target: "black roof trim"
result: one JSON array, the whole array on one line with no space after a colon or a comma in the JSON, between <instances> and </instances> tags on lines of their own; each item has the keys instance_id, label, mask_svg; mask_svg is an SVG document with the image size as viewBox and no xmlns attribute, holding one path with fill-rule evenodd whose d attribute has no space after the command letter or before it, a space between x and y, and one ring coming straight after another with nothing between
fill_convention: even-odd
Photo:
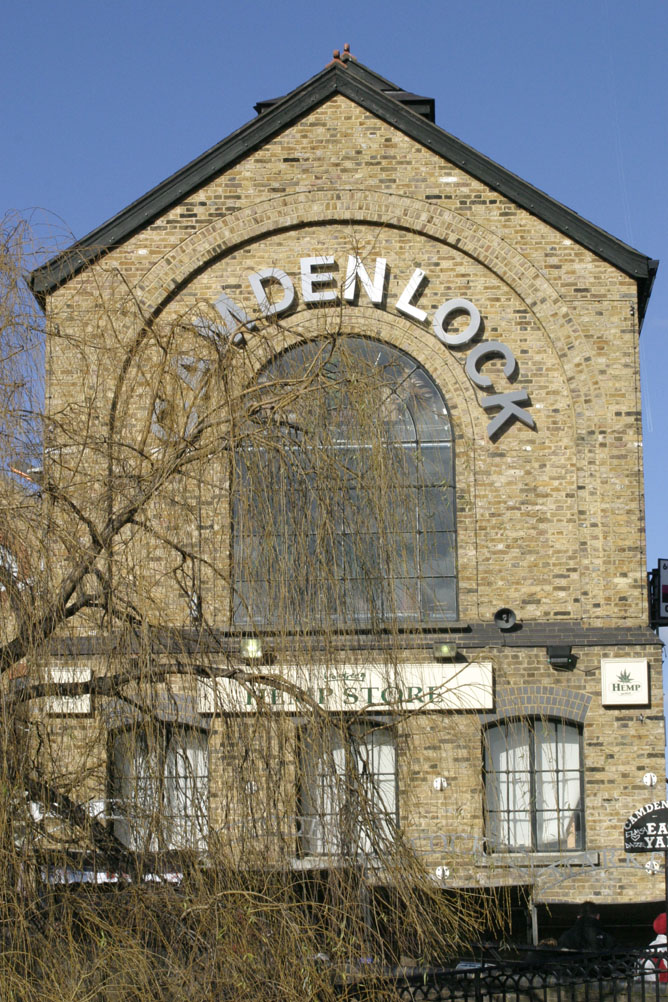
<instances>
[{"instance_id":1,"label":"black roof trim","mask_svg":"<svg viewBox=\"0 0 668 1002\"><path fill-rule=\"evenodd\" d=\"M371 87L382 91L410 108L422 117L433 123L435 119L435 102L433 98L421 96L404 90L396 84L386 79L355 60L349 60L346 65L346 71ZM259 101L253 108L259 116L279 102L285 99L285 95L278 98Z\"/></svg>"},{"instance_id":2,"label":"black roof trim","mask_svg":"<svg viewBox=\"0 0 668 1002\"><path fill-rule=\"evenodd\" d=\"M431 122L435 122L435 103L434 99L418 95L401 90L386 90L385 93L397 100L402 104L410 108L417 114ZM253 106L258 115L261 115L281 101L285 99L285 96L277 98L269 99L259 101Z\"/></svg>"},{"instance_id":3,"label":"black roof trim","mask_svg":"<svg viewBox=\"0 0 668 1002\"><path fill-rule=\"evenodd\" d=\"M125 241L174 206L338 92L422 145L446 159L635 279L638 284L639 318L642 322L658 263L608 233L432 123L394 97L401 89L361 64L351 61L346 64L333 63L249 122L84 237L70 248L34 271L30 277L30 286L40 301L102 254Z\"/></svg>"}]
</instances>

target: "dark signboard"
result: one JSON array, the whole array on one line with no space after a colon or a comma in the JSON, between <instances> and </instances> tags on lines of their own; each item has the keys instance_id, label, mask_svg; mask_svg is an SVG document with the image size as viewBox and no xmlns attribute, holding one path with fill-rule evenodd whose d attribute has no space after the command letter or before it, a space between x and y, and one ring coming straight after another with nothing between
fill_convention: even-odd
<instances>
[{"instance_id":1,"label":"dark signboard","mask_svg":"<svg viewBox=\"0 0 668 1002\"><path fill-rule=\"evenodd\" d=\"M668 850L668 802L660 801L644 805L633 813L626 821L624 827L624 851L629 852L651 852L659 850Z\"/></svg>"},{"instance_id":2,"label":"dark signboard","mask_svg":"<svg viewBox=\"0 0 668 1002\"><path fill-rule=\"evenodd\" d=\"M668 626L668 559L659 559L658 567L648 573L650 608L650 625L654 628L661 626Z\"/></svg>"}]
</instances>

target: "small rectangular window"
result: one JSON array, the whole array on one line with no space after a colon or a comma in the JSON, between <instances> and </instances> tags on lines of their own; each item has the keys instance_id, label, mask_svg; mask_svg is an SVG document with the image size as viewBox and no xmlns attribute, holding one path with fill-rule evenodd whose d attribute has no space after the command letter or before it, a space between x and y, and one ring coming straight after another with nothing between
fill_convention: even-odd
<instances>
[{"instance_id":1,"label":"small rectangular window","mask_svg":"<svg viewBox=\"0 0 668 1002\"><path fill-rule=\"evenodd\" d=\"M304 732L301 744L301 846L304 853L316 855L329 854L350 856L375 855L393 836L397 822L397 793L395 736L392 727L382 722L366 721L338 728L333 726L317 732Z\"/></svg>"}]
</instances>

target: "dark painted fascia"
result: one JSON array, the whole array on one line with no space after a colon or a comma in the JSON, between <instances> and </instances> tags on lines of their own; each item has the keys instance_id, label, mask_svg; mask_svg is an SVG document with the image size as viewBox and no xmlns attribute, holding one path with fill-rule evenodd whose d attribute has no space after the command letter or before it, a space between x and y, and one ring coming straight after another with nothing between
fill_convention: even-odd
<instances>
[{"instance_id":1,"label":"dark painted fascia","mask_svg":"<svg viewBox=\"0 0 668 1002\"><path fill-rule=\"evenodd\" d=\"M654 648L658 657L662 642L648 626L585 626L578 620L527 622L517 631L502 632L492 623L472 623L460 630L438 630L406 633L403 638L407 650L433 650L434 643L440 641L455 642L460 652L477 650L498 651L500 656L512 649L537 650L558 643L569 644L576 653L593 649L601 654L615 652L615 648L642 648L645 656L650 656ZM238 657L239 647L239 634L216 631L199 632L195 630L157 631L152 634L151 641L155 653L222 653ZM116 646L116 639L109 635L53 638L46 647L51 655L64 656L103 654ZM349 632L337 635L336 644L341 651L387 650L396 644L397 637L374 633ZM310 637L314 649L331 641L321 640L315 634ZM139 640L134 653L140 654Z\"/></svg>"},{"instance_id":2,"label":"dark painted fascia","mask_svg":"<svg viewBox=\"0 0 668 1002\"><path fill-rule=\"evenodd\" d=\"M274 105L157 186L64 252L34 271L29 280L30 288L43 305L48 295L101 255L118 246L177 204L336 94L341 94L433 152L444 158L635 279L638 285L639 321L643 318L658 263L619 240L403 105L378 86L371 86L370 79L375 78L396 91L396 86L357 63L335 64L329 66Z\"/></svg>"}]
</instances>

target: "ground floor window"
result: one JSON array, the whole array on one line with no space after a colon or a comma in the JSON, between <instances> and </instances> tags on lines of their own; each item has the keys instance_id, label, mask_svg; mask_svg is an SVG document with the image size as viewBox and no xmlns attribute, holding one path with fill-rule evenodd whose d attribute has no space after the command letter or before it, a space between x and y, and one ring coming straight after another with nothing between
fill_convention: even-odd
<instances>
[{"instance_id":1,"label":"ground floor window","mask_svg":"<svg viewBox=\"0 0 668 1002\"><path fill-rule=\"evenodd\" d=\"M203 848L208 830L207 810L208 794L208 760L206 736L198 730L161 724L149 727L133 728L118 732L112 737L110 786L114 805L114 833L122 844L135 851L157 851L169 849Z\"/></svg>"},{"instance_id":2,"label":"ground floor window","mask_svg":"<svg viewBox=\"0 0 668 1002\"><path fill-rule=\"evenodd\" d=\"M347 856L374 855L392 838L397 822L397 793L395 736L393 728L385 722L364 721L303 731L301 738L301 808L300 825L302 850L308 854L333 854Z\"/></svg>"},{"instance_id":3,"label":"ground floor window","mask_svg":"<svg viewBox=\"0 0 668 1002\"><path fill-rule=\"evenodd\" d=\"M515 850L554 851L584 848L584 818L581 734L577 726L561 721L542 719L511 720L491 727L486 730L484 754L487 844L491 851Z\"/></svg>"}]
</instances>

